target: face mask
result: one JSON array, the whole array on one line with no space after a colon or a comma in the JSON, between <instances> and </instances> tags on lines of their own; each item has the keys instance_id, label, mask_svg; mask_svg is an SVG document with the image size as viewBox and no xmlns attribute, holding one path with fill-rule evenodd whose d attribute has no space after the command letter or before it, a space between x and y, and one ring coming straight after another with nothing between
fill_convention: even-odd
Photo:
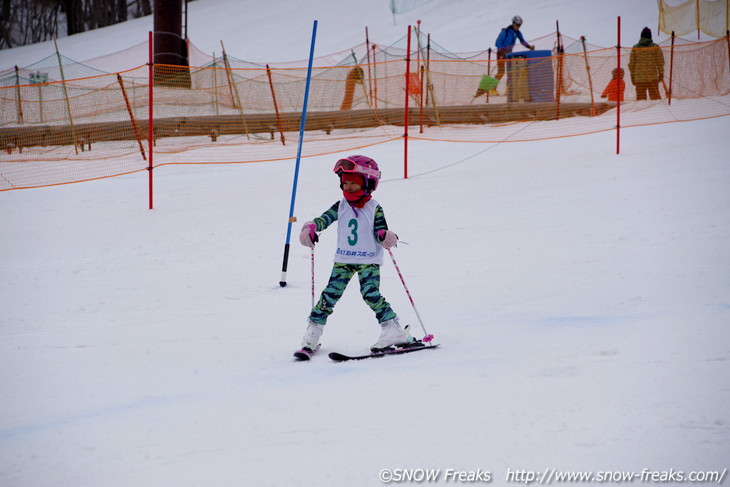
<instances>
[{"instance_id":1,"label":"face mask","mask_svg":"<svg viewBox=\"0 0 730 487\"><path fill-rule=\"evenodd\" d=\"M346 200L350 202L354 202L360 199L365 193L366 192L362 189L356 192L350 193L343 190L343 194Z\"/></svg>"}]
</instances>

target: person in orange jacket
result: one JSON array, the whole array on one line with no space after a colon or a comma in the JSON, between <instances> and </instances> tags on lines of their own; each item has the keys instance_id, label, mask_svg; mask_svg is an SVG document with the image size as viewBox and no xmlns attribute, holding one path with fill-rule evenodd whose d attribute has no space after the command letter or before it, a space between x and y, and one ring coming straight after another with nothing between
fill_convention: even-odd
<instances>
[{"instance_id":1,"label":"person in orange jacket","mask_svg":"<svg viewBox=\"0 0 730 487\"><path fill-rule=\"evenodd\" d=\"M624 97L625 83L623 79L624 75L624 71L623 68L614 68L612 71L612 78L607 85L602 93L601 98L608 98L608 101L615 102L619 101L624 102Z\"/></svg>"}]
</instances>

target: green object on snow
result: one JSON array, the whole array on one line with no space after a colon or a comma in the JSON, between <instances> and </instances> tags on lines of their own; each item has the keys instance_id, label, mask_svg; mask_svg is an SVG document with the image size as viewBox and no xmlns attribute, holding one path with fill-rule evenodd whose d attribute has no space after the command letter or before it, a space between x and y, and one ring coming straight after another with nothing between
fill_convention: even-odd
<instances>
[{"instance_id":1,"label":"green object on snow","mask_svg":"<svg viewBox=\"0 0 730 487\"><path fill-rule=\"evenodd\" d=\"M481 79L479 86L479 90L486 92L493 90L499 83L499 80L493 77L487 75L483 75Z\"/></svg>"}]
</instances>

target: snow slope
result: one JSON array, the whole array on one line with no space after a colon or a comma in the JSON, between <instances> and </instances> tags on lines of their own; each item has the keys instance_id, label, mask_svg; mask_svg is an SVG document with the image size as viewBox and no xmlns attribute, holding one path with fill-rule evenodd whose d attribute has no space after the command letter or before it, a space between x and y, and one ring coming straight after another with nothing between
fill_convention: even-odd
<instances>
[{"instance_id":1,"label":"snow slope","mask_svg":"<svg viewBox=\"0 0 730 487\"><path fill-rule=\"evenodd\" d=\"M402 145L394 143L372 147L365 152L380 162L385 177L375 196L385 209L389 224L405 241L394 252L429 332L443 345L440 350L362 362L334 364L326 356L327 351L360 352L376 340L379 329L353 284L338 305L323 336L323 352L308 363L294 363L290 355L299 343L311 301L309 251L293 242L286 289L278 286L295 161L227 166L166 166L156 171L155 211L146 210L146 176L136 175L53 188L0 193L0 253L2 312L0 325L0 486L230 486L253 485L378 486L380 470L403 468L441 469L440 485L446 469L492 472L492 485L506 485L509 469L585 471L718 470L730 467L730 327L730 182L728 120L718 119L623 130L621 155L614 155L614 133L528 143L476 144L412 143L409 180L401 179ZM497 3L489 12L470 1L433 1L414 12L459 51L467 27L498 25L515 13L523 14L529 34L549 32L553 17L531 19L530 2ZM366 20L381 39L395 31L387 8L376 20L362 2L347 3L348 11L312 0L310 9L320 14L322 53L356 42ZM331 167L337 155L302 161L296 211L301 222L318 215L340 197ZM305 56L312 22L292 4L279 11L284 39L272 40L269 55L292 60ZM241 37L274 16L272 5L257 3L252 25L236 13L248 1L198 0L190 8L231 13L207 34L213 39L235 30ZM591 23L635 2L603 2L585 13L582 1L544 1L564 24ZM420 328L392 264L385 262L381 289L404 321ZM324 286L334 250L334 229L329 229L316 249L317 292ZM113 28L97 31L94 44L111 52L119 48ZM656 23L650 12L636 26Z\"/></svg>"}]
</instances>

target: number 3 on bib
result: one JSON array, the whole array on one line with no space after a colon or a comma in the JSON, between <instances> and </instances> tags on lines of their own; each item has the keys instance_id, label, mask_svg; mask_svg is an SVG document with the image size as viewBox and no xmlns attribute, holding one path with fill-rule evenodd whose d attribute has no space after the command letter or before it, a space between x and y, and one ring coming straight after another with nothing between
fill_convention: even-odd
<instances>
[{"instance_id":1,"label":"number 3 on bib","mask_svg":"<svg viewBox=\"0 0 730 487\"><path fill-rule=\"evenodd\" d=\"M348 223L348 227L352 229L351 232L351 236L348 236L347 240L349 245L351 246L355 246L357 244L358 240L357 229L358 231L358 223L356 219L351 219Z\"/></svg>"}]
</instances>

